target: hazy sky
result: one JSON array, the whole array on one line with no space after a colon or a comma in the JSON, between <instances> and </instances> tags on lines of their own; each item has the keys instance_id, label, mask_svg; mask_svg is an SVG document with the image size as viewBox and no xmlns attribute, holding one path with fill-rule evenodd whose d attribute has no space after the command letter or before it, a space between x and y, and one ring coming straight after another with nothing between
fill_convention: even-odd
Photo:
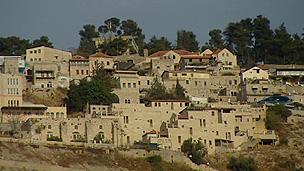
<instances>
[{"instance_id":1,"label":"hazy sky","mask_svg":"<svg viewBox=\"0 0 304 171\"><path fill-rule=\"evenodd\" d=\"M32 40L44 35L48 36L54 44L56 48L65 49L78 46L79 42L79 37L78 33L84 24L92 24L99 26L106 19L114 16L123 19L134 19L144 31L147 40L153 35L168 37L170 41L176 42L176 31L182 29L191 30L196 34L199 41L203 43L209 39L208 32L214 28L223 28L230 22L236 21L248 17L254 17L261 14L270 19L272 28L279 26L283 21L290 33L303 33L304 23L304 0L0 0L0 37L17 36Z\"/></svg>"}]
</instances>

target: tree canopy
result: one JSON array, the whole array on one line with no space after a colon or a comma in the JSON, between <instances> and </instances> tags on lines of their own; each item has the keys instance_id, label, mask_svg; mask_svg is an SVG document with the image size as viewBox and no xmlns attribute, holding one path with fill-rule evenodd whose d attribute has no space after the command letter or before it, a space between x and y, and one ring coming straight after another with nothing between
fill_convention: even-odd
<instances>
[{"instance_id":1,"label":"tree canopy","mask_svg":"<svg viewBox=\"0 0 304 171\"><path fill-rule=\"evenodd\" d=\"M171 50L172 48L172 44L167 38L163 37L158 38L155 36L154 35L146 45L146 48L149 50L149 54L152 54L159 51L166 50Z\"/></svg>"},{"instance_id":2,"label":"tree canopy","mask_svg":"<svg viewBox=\"0 0 304 171\"><path fill-rule=\"evenodd\" d=\"M187 155L190 159L194 163L199 165L205 163L205 159L204 158L207 154L207 150L203 143L200 141L193 141L192 138L188 138L190 139L185 140L182 145L181 147L181 151Z\"/></svg>"},{"instance_id":3,"label":"tree canopy","mask_svg":"<svg viewBox=\"0 0 304 171\"><path fill-rule=\"evenodd\" d=\"M92 78L92 80L82 79L78 85L73 83L70 87L67 97L67 101L68 107L71 111L75 111L79 112L84 110L88 104L105 104L107 105L118 101L119 100L117 95L113 93L113 89L112 88L116 86L116 81L111 74L105 71L101 65L100 67L99 67L95 70L95 74Z\"/></svg>"},{"instance_id":4,"label":"tree canopy","mask_svg":"<svg viewBox=\"0 0 304 171\"><path fill-rule=\"evenodd\" d=\"M95 44L93 40L93 38L95 38L99 36L99 34L96 30L94 25L84 25L82 30L79 31L80 39L79 47L78 50L78 54L85 56L88 56L96 52L96 49Z\"/></svg>"},{"instance_id":5,"label":"tree canopy","mask_svg":"<svg viewBox=\"0 0 304 171\"><path fill-rule=\"evenodd\" d=\"M157 79L159 78L155 78L151 86L151 88L147 90L146 99L147 100L187 100L188 98L186 97L184 92L185 90L179 83L177 80L176 86L173 89L169 90Z\"/></svg>"},{"instance_id":6,"label":"tree canopy","mask_svg":"<svg viewBox=\"0 0 304 171\"><path fill-rule=\"evenodd\" d=\"M41 36L40 39L37 39L33 41L32 46L32 47L36 47L43 46L53 48L53 44L47 36Z\"/></svg>"},{"instance_id":7,"label":"tree canopy","mask_svg":"<svg viewBox=\"0 0 304 171\"><path fill-rule=\"evenodd\" d=\"M228 164L228 168L232 170L233 171L255 171L257 170L257 166L255 160L251 157L240 156L239 158L233 157L231 157Z\"/></svg>"},{"instance_id":8,"label":"tree canopy","mask_svg":"<svg viewBox=\"0 0 304 171\"><path fill-rule=\"evenodd\" d=\"M32 48L35 47L44 46L49 47L53 47L53 43L51 42L47 36L41 36L40 39L37 39L32 42L30 40L24 39L16 36L13 36L9 37L5 37L7 38L1 37L0 38L0 55L21 55L26 53L26 49Z\"/></svg>"},{"instance_id":9,"label":"tree canopy","mask_svg":"<svg viewBox=\"0 0 304 171\"><path fill-rule=\"evenodd\" d=\"M209 48L213 50L219 48L223 45L229 49L238 56L238 64L243 67L248 67L253 65L258 62L262 62L272 64L304 64L303 56L304 50L304 36L296 34L291 35L283 23L278 27L272 30L270 26L270 20L262 15L260 15L255 18L249 18L243 19L237 22L230 22L227 26L223 31L219 29L215 29L209 32L210 40L203 45L202 50Z\"/></svg>"},{"instance_id":10,"label":"tree canopy","mask_svg":"<svg viewBox=\"0 0 304 171\"><path fill-rule=\"evenodd\" d=\"M178 49L182 49L187 50L193 52L197 52L199 49L198 44L199 46L199 42L196 39L196 35L191 31L181 30L177 32L177 44L176 48Z\"/></svg>"},{"instance_id":11,"label":"tree canopy","mask_svg":"<svg viewBox=\"0 0 304 171\"><path fill-rule=\"evenodd\" d=\"M267 129L276 130L280 128L282 122L286 122L288 117L291 115L291 111L287 109L284 105L276 105L268 108L266 112L266 120L265 125Z\"/></svg>"}]
</instances>

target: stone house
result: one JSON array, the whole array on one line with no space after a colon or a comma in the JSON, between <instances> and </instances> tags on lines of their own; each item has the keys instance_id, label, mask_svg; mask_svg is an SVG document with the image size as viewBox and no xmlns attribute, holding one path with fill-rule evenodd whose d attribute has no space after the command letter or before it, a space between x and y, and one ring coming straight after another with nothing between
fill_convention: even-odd
<instances>
[{"instance_id":1,"label":"stone house","mask_svg":"<svg viewBox=\"0 0 304 171\"><path fill-rule=\"evenodd\" d=\"M251 81L256 79L265 80L269 79L269 75L268 72L260 68L255 66L256 67L253 67L247 70L242 73L242 81L246 82L247 81Z\"/></svg>"}]
</instances>

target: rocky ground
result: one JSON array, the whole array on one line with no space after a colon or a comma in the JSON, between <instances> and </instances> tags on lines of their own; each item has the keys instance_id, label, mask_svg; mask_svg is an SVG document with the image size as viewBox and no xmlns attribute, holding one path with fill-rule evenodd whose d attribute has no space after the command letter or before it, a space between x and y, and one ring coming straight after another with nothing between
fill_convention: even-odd
<instances>
[{"instance_id":1,"label":"rocky ground","mask_svg":"<svg viewBox=\"0 0 304 171\"><path fill-rule=\"evenodd\" d=\"M156 165L148 162L144 159L139 159L123 157L114 151L98 150L94 149L72 148L47 147L41 146L32 146L14 143L0 143L0 170L20 170L24 171L29 170L43 170L47 171L51 170L56 171L84 170L101 171L99 170L108 171L126 171L130 170L138 171L147 170L145 171L162 170L168 170L187 171L192 169L184 165L177 163L169 163L162 161Z\"/></svg>"},{"instance_id":2,"label":"rocky ground","mask_svg":"<svg viewBox=\"0 0 304 171\"><path fill-rule=\"evenodd\" d=\"M299 124L290 125L286 124L281 126L283 127L280 130L280 139L281 144L277 146L259 146L258 149L251 150L234 153L228 153L211 157L212 166L220 170L227 170L227 165L229 160L231 156L250 156L254 158L258 166L258 170L267 171L302 171L301 168L304 170L304 123L297 123Z\"/></svg>"}]
</instances>

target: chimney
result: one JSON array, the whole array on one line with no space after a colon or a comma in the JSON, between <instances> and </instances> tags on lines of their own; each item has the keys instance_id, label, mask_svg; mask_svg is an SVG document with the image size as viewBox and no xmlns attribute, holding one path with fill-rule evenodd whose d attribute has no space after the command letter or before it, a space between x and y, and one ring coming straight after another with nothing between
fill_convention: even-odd
<instances>
[{"instance_id":1,"label":"chimney","mask_svg":"<svg viewBox=\"0 0 304 171\"><path fill-rule=\"evenodd\" d=\"M149 56L148 55L148 49L145 49L143 50L144 56L145 57Z\"/></svg>"}]
</instances>

